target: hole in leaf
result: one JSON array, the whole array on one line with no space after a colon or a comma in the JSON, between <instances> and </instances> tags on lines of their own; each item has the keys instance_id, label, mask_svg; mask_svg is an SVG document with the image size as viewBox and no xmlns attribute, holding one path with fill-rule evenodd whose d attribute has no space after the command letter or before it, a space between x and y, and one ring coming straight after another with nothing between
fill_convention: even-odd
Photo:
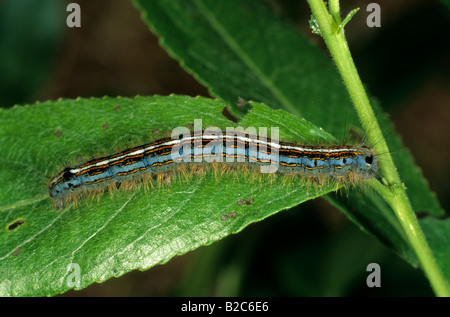
<instances>
[{"instance_id":1,"label":"hole in leaf","mask_svg":"<svg viewBox=\"0 0 450 317\"><path fill-rule=\"evenodd\" d=\"M231 121L237 123L238 121L238 119L231 113L227 107L224 107L222 111L222 115L224 116Z\"/></svg>"},{"instance_id":2,"label":"hole in leaf","mask_svg":"<svg viewBox=\"0 0 450 317\"><path fill-rule=\"evenodd\" d=\"M25 219L18 219L8 225L7 229L9 230L7 231L13 231L17 229L19 227L25 223Z\"/></svg>"}]
</instances>

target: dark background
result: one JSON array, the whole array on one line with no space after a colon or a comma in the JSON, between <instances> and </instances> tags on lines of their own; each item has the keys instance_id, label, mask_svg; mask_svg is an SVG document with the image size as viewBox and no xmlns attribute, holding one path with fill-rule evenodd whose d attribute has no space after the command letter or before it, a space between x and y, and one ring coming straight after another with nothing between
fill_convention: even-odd
<instances>
[{"instance_id":1,"label":"dark background","mask_svg":"<svg viewBox=\"0 0 450 317\"><path fill-rule=\"evenodd\" d=\"M211 246L202 248L144 272L136 271L80 291L70 291L64 296L215 296L346 296L433 295L423 273L412 268L373 238L361 232L338 211L323 200L319 199L278 214L265 221L250 226L238 235L229 237ZM209 96L208 91L183 70L158 44L158 40L141 20L139 13L128 0L63 1L59 0L2 0L0 4L0 107L64 98L86 97L184 94ZM450 8L437 1L421 0L373 1L381 5L381 28L367 28L366 23L368 1L354 1L341 3L343 15L356 7L362 7L347 27L346 34L351 50L363 81L389 114L396 128L446 210L450 206L447 165L450 157L450 44L448 38L450 27ZM282 15L325 50L320 37L310 33L308 23L310 13L306 1L266 0L267 4ZM369 290L366 285L366 265L371 262L380 263L382 270L382 288ZM65 23L67 15L66 6L71 1L81 5L81 28L68 28Z\"/></svg>"}]
</instances>

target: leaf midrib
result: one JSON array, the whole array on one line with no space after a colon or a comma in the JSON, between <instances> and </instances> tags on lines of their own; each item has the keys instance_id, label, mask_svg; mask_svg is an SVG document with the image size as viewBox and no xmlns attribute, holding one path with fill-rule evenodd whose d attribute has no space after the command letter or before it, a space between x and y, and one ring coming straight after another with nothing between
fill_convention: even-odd
<instances>
[{"instance_id":1,"label":"leaf midrib","mask_svg":"<svg viewBox=\"0 0 450 317\"><path fill-rule=\"evenodd\" d=\"M294 106L291 102L277 87L274 83L253 61L248 54L243 51L238 44L230 34L208 9L204 6L202 2L198 0L194 0L194 3L198 9L216 32L220 34L220 35L224 41L231 49L242 61L249 69L255 73L260 80L279 101L289 112L299 115L300 114L298 108Z\"/></svg>"}]
</instances>

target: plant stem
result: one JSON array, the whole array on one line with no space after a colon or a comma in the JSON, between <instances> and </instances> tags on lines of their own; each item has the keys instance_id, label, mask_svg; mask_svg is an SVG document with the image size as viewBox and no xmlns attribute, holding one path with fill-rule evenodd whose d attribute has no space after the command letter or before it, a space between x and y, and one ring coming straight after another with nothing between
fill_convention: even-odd
<instances>
[{"instance_id":1,"label":"plant stem","mask_svg":"<svg viewBox=\"0 0 450 317\"><path fill-rule=\"evenodd\" d=\"M339 0L330 0L329 3L329 11L335 22L339 24L340 23L341 23L340 11L340 7Z\"/></svg>"},{"instance_id":2,"label":"plant stem","mask_svg":"<svg viewBox=\"0 0 450 317\"><path fill-rule=\"evenodd\" d=\"M309 5L320 29L321 34L331 54L344 81L369 141L374 145L375 153L383 153L383 160L379 160L381 173L388 187L379 184L373 187L388 203L394 211L428 279L436 295L441 296L450 296L450 290L428 244L410 203L405 191L405 187L401 181L387 145L377 121L369 100L358 73L346 41L341 23L338 0L330 0L330 6L331 16L322 0L308 0Z\"/></svg>"}]
</instances>

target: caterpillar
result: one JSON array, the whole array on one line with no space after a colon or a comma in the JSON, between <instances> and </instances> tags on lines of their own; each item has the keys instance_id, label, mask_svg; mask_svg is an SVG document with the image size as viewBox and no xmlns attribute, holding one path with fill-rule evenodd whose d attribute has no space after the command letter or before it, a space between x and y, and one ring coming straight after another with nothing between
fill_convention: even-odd
<instances>
[{"instance_id":1,"label":"caterpillar","mask_svg":"<svg viewBox=\"0 0 450 317\"><path fill-rule=\"evenodd\" d=\"M366 146L348 145L299 145L270 138L233 131L212 131L203 130L185 134L177 135L126 149L120 152L93 159L73 167L66 167L51 179L48 189L50 197L60 204L70 197L76 196L91 190L102 190L113 184L117 184L131 180L142 179L143 175L153 175L172 170L180 164L206 164L214 162L229 164L242 163L254 167L260 167L263 173L275 172L320 180L325 179L336 179L341 181L362 180L368 179L376 175L378 168L378 159L376 153L370 148Z\"/></svg>"}]
</instances>

